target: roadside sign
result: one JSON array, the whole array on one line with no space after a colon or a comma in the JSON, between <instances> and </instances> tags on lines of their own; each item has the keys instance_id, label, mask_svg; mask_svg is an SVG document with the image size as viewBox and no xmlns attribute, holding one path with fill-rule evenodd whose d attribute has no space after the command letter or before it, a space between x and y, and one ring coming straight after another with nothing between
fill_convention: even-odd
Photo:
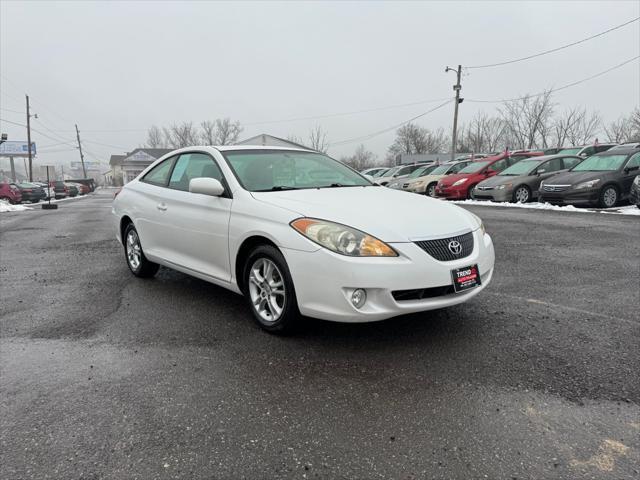
<instances>
[{"instance_id":1,"label":"roadside sign","mask_svg":"<svg viewBox=\"0 0 640 480\"><path fill-rule=\"evenodd\" d=\"M5 141L0 144L0 156L4 156L9 157L9 156L20 157L28 157L28 145L27 141ZM32 155L36 155L36 143L32 141L31 148Z\"/></svg>"}]
</instances>

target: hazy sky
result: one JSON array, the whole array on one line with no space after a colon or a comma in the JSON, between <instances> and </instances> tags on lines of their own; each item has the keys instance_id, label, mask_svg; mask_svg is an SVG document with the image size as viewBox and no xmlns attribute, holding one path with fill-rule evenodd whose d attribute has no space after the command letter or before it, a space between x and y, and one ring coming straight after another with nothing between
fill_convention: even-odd
<instances>
[{"instance_id":1,"label":"hazy sky","mask_svg":"<svg viewBox=\"0 0 640 480\"><path fill-rule=\"evenodd\" d=\"M40 151L38 163L78 159L78 153L57 142L74 142L73 123L78 123L88 155L107 161L110 154L130 150L144 142L149 125L229 117L245 124L244 137L264 132L284 137L291 134L303 137L318 123L328 132L329 141L339 141L385 129L438 105L430 103L347 116L256 125L252 123L362 110L453 96L454 73L444 73L445 65L478 65L521 57L575 41L640 16L640 2L388 2L271 3L267 2L15 2L3 0L0 4L1 119L25 124L24 93L31 95L33 111L39 116L32 126L56 140L34 133ZM509 98L580 80L640 54L639 21L621 29L574 47L529 61L501 67L464 71L462 96L472 100ZM613 120L640 104L640 62L636 61L584 84L554 94L559 109L580 105L600 111L605 120ZM417 121L422 126L452 128L453 103ZM388 132L363 143L382 158L395 134ZM493 112L496 104L462 103L459 118L464 123L480 109ZM1 127L13 140L26 139L26 129L1 121ZM332 156L352 153L357 143L331 148Z\"/></svg>"}]
</instances>

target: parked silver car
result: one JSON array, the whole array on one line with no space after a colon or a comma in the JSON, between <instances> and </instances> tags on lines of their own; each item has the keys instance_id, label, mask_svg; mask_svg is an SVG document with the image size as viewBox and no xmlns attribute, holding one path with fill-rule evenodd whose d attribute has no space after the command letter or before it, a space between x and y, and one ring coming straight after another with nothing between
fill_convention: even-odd
<instances>
[{"instance_id":1,"label":"parked silver car","mask_svg":"<svg viewBox=\"0 0 640 480\"><path fill-rule=\"evenodd\" d=\"M540 183L544 180L559 173L567 171L583 161L582 157L558 154L556 155L533 157L522 160L496 175L481 182L475 188L472 195L474 199L503 202L526 203L538 197Z\"/></svg>"}]
</instances>

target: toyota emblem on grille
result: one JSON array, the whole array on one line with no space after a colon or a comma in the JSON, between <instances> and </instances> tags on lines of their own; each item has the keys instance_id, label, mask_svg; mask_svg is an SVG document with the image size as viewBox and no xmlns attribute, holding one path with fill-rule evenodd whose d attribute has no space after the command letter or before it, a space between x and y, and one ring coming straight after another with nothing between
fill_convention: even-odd
<instances>
[{"instance_id":1,"label":"toyota emblem on grille","mask_svg":"<svg viewBox=\"0 0 640 480\"><path fill-rule=\"evenodd\" d=\"M462 251L462 246L460 242L456 240L453 240L449 242L448 247L452 254L459 255Z\"/></svg>"}]
</instances>

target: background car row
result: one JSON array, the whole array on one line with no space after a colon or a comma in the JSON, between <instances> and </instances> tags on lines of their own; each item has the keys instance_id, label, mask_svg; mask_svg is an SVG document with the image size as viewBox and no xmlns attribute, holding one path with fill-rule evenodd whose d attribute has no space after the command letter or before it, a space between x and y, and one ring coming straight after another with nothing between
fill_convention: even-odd
<instances>
[{"instance_id":1,"label":"background car row","mask_svg":"<svg viewBox=\"0 0 640 480\"><path fill-rule=\"evenodd\" d=\"M452 200L471 199L524 203L536 200L556 204L590 205L605 208L613 207L625 200L638 204L638 181L636 177L640 169L640 143L618 144L601 144L578 147L549 149L544 151L532 151L522 150L486 155L465 156L440 165L428 164L405 165L389 168L379 167L362 172L375 182L396 189Z\"/></svg>"},{"instance_id":2,"label":"background car row","mask_svg":"<svg viewBox=\"0 0 640 480\"><path fill-rule=\"evenodd\" d=\"M79 195L84 195L92 191L90 186L80 183L57 181L52 181L48 184L45 182L24 182L18 183L0 182L0 199L8 202L12 204L27 203L25 202L37 203L43 200L67 198L68 197L75 197Z\"/></svg>"}]
</instances>

